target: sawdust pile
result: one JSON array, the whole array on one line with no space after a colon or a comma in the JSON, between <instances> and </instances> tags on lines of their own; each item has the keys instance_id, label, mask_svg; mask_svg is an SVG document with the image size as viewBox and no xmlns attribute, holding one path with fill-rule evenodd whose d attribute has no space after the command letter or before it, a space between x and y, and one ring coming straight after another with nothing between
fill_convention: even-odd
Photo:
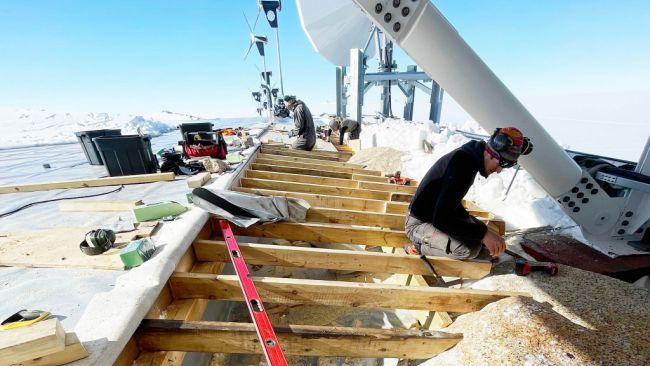
<instances>
[{"instance_id":1,"label":"sawdust pile","mask_svg":"<svg viewBox=\"0 0 650 366\"><path fill-rule=\"evenodd\" d=\"M422 365L606 365L614 364L629 365L650 365L650 347L647 342L650 337L650 314L647 310L650 303L650 292L612 278L562 265L557 277L548 277L542 274L532 274L527 277L520 277L510 274L487 278L474 284L472 288L500 291L527 291L533 298L508 298L489 305L479 312L463 315L444 331L464 334L464 339L454 348L428 361Z\"/></svg>"},{"instance_id":2,"label":"sawdust pile","mask_svg":"<svg viewBox=\"0 0 650 366\"><path fill-rule=\"evenodd\" d=\"M375 147L371 148L363 149L350 158L349 163L366 165L368 169L381 171L385 173L392 173L402 170L402 156L406 155L406 152L387 147Z\"/></svg>"}]
</instances>

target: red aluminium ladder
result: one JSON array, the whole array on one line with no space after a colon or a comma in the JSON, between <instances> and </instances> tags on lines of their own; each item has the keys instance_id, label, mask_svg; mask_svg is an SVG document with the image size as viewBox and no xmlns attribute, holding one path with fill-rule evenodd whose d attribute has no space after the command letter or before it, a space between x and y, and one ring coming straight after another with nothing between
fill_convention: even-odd
<instances>
[{"instance_id":1,"label":"red aluminium ladder","mask_svg":"<svg viewBox=\"0 0 650 366\"><path fill-rule=\"evenodd\" d=\"M288 365L278 340L273 329L256 288L249 275L249 271L228 221L221 219L219 222L228 250L229 254L239 280L240 286L242 290L262 348L267 361L270 366L286 366Z\"/></svg>"}]
</instances>

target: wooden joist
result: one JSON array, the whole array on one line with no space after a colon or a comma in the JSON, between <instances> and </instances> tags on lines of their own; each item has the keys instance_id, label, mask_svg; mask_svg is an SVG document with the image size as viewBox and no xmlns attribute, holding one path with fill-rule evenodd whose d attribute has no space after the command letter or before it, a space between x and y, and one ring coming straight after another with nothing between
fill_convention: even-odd
<instances>
[{"instance_id":1,"label":"wooden joist","mask_svg":"<svg viewBox=\"0 0 650 366\"><path fill-rule=\"evenodd\" d=\"M264 303L300 304L376 308L457 312L468 312L480 310L488 304L510 296L519 296L526 295L521 293L488 291L482 290L420 287L406 287L398 285L286 278L252 277L258 292ZM175 297L189 299L195 298L240 301L244 300L237 275L219 275L192 273L174 273L168 280Z\"/></svg>"},{"instance_id":2,"label":"wooden joist","mask_svg":"<svg viewBox=\"0 0 650 366\"><path fill-rule=\"evenodd\" d=\"M422 275L430 275L430 272L418 256L402 254L392 254L372 252L299 247L245 243L239 242L241 252L247 263L253 265L265 265L324 269L348 271L360 271L378 273L396 273ZM461 261L449 258L437 257L427 257L438 273L443 276L479 279L490 273L491 263L484 261ZM196 240L193 245L197 260L208 262L214 261L228 263L230 259L225 242L208 240Z\"/></svg>"},{"instance_id":3,"label":"wooden joist","mask_svg":"<svg viewBox=\"0 0 650 366\"><path fill-rule=\"evenodd\" d=\"M75 188L80 188L95 187L130 184L148 183L162 181L170 181L175 179L174 173L168 172L169 173L146 174L115 177L61 181L55 182L26 184L16 185L0 186L0 194L22 192L46 191L47 190Z\"/></svg>"},{"instance_id":4,"label":"wooden joist","mask_svg":"<svg viewBox=\"0 0 650 366\"><path fill-rule=\"evenodd\" d=\"M262 150L270 150L283 152L294 153L296 152L309 154L316 157L320 158L325 157L332 157L345 159L347 161L354 154L347 152L332 151L324 150L316 150L316 149L308 151L296 149L289 147L276 145L262 144Z\"/></svg>"},{"instance_id":5,"label":"wooden joist","mask_svg":"<svg viewBox=\"0 0 650 366\"><path fill-rule=\"evenodd\" d=\"M326 154L322 154L314 151L309 151L286 149L266 146L262 145L261 151L264 153L268 153L277 155L281 155L294 157L307 158L319 160L326 160L340 162L346 162L350 157L343 157Z\"/></svg>"},{"instance_id":6,"label":"wooden joist","mask_svg":"<svg viewBox=\"0 0 650 366\"><path fill-rule=\"evenodd\" d=\"M334 161L321 160L312 158L308 158L291 156L281 155L274 153L258 153L256 158L260 158L269 159L275 161L295 162L313 164L324 166L344 167L347 168L362 169L366 167L360 164L356 164L344 162Z\"/></svg>"},{"instance_id":7,"label":"wooden joist","mask_svg":"<svg viewBox=\"0 0 650 366\"><path fill-rule=\"evenodd\" d=\"M271 190L254 188L234 187L233 190L238 191L273 196L281 196L304 199L311 205L315 207L331 208L372 212L383 212L387 202L380 200L375 200L318 194L294 192Z\"/></svg>"},{"instance_id":8,"label":"wooden joist","mask_svg":"<svg viewBox=\"0 0 650 366\"><path fill-rule=\"evenodd\" d=\"M330 170L326 169L326 167L321 167L321 169L313 169L270 164L253 163L251 165L251 169L255 170L275 172L280 173L299 174L313 176L317 176L333 178L346 179L352 179L353 173L342 172Z\"/></svg>"},{"instance_id":9,"label":"wooden joist","mask_svg":"<svg viewBox=\"0 0 650 366\"><path fill-rule=\"evenodd\" d=\"M315 356L425 359L430 358L452 347L463 338L461 334L412 330L354 328L301 325L277 325L274 329L285 354L299 356ZM237 323L194 321L189 322L158 320L145 320L141 325L137 334L138 342L141 348L152 351L167 350L176 350L190 352L231 353L251 353L258 354L262 352L254 325L249 323Z\"/></svg>"},{"instance_id":10,"label":"wooden joist","mask_svg":"<svg viewBox=\"0 0 650 366\"><path fill-rule=\"evenodd\" d=\"M251 165L251 169L256 170L280 173L297 174L309 176L316 176L332 178L345 179L360 181L386 183L388 179L380 176L343 172L326 169L328 167L321 167L321 169L313 169L270 164L252 163Z\"/></svg>"},{"instance_id":11,"label":"wooden joist","mask_svg":"<svg viewBox=\"0 0 650 366\"><path fill-rule=\"evenodd\" d=\"M336 164L330 164L308 163L289 160L285 160L276 156L272 158L266 158L270 155L258 154L255 160L255 163L260 164L291 167L298 168L310 169L314 170L323 169L330 171L333 171L345 173L369 175L381 177L382 173L381 171L358 168L347 167Z\"/></svg>"},{"instance_id":12,"label":"wooden joist","mask_svg":"<svg viewBox=\"0 0 650 366\"><path fill-rule=\"evenodd\" d=\"M379 227L388 228L398 230L404 230L405 217L404 215L380 213L347 210L313 207L308 210L306 218L306 222L312 222L331 223L362 226Z\"/></svg>"},{"instance_id":13,"label":"wooden joist","mask_svg":"<svg viewBox=\"0 0 650 366\"><path fill-rule=\"evenodd\" d=\"M393 184L387 183L365 182L359 182L358 188L363 189L382 191L395 192L409 194L414 194L417 190L417 186L410 186Z\"/></svg>"},{"instance_id":14,"label":"wooden joist","mask_svg":"<svg viewBox=\"0 0 650 366\"><path fill-rule=\"evenodd\" d=\"M242 178L240 181L241 186L245 188L258 188L272 190L295 192L318 194L369 199L380 200L386 201L390 199L391 192L379 191L331 186L314 184L289 182L285 181L250 178Z\"/></svg>"},{"instance_id":15,"label":"wooden joist","mask_svg":"<svg viewBox=\"0 0 650 366\"><path fill-rule=\"evenodd\" d=\"M384 246L401 248L410 242L403 231L365 227L352 227L344 225L313 223L297 223L279 222L268 224L256 224L246 228L233 227L234 235L246 236L276 238L291 240L298 240L329 243L354 244L374 246Z\"/></svg>"},{"instance_id":16,"label":"wooden joist","mask_svg":"<svg viewBox=\"0 0 650 366\"><path fill-rule=\"evenodd\" d=\"M332 178L320 176L307 175L280 173L269 171L253 170L249 170L244 174L250 178L272 180L290 182L324 185L332 187L354 188L358 188L359 182L349 179Z\"/></svg>"}]
</instances>

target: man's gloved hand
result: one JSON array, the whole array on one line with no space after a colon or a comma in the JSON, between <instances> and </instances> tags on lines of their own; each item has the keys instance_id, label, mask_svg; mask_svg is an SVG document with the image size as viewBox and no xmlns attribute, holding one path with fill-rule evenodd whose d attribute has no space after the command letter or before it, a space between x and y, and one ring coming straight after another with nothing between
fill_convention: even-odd
<instances>
[{"instance_id":1,"label":"man's gloved hand","mask_svg":"<svg viewBox=\"0 0 650 366\"><path fill-rule=\"evenodd\" d=\"M492 256L496 257L504 253L506 247L504 239L499 235L492 231L493 230L488 229L482 240L484 244L487 248Z\"/></svg>"}]
</instances>

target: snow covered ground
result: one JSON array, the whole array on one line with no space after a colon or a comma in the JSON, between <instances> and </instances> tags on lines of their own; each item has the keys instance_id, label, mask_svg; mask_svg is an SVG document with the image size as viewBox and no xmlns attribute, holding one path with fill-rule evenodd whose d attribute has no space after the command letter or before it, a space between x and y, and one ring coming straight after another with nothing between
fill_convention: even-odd
<instances>
[{"instance_id":1,"label":"snow covered ground","mask_svg":"<svg viewBox=\"0 0 650 366\"><path fill-rule=\"evenodd\" d=\"M8 158L12 155L7 153L17 147L49 145L67 143L78 143L74 132L97 129L120 128L123 134L133 134L139 131L155 136L160 136L175 130L180 123L210 121L217 127L256 127L264 123L263 117L221 118L203 119L199 116L164 111L150 114L70 113L57 113L45 110L0 109L0 150L8 150L1 157ZM508 229L518 229L550 225L554 227L573 227L569 233L581 241L585 241L576 225L554 202L526 171L519 171L507 196L506 192L516 169L506 169L500 174L493 174L487 178L477 177L475 185L470 189L467 198L476 202L482 207L498 215L508 223ZM429 122L410 122L390 119L382 122L369 117L365 122L361 136L363 148L377 146L390 147L409 153L402 157L402 170L405 175L420 180L438 158L470 140L455 130L488 135L477 123L470 121L463 124L441 128ZM275 129L285 130L293 128L292 118L286 118L277 122ZM0 176L0 181L17 181L8 170ZM431 154L423 152L423 140L434 146ZM317 125L325 124L327 117L314 116ZM41 164L34 164L35 170Z\"/></svg>"}]
</instances>

